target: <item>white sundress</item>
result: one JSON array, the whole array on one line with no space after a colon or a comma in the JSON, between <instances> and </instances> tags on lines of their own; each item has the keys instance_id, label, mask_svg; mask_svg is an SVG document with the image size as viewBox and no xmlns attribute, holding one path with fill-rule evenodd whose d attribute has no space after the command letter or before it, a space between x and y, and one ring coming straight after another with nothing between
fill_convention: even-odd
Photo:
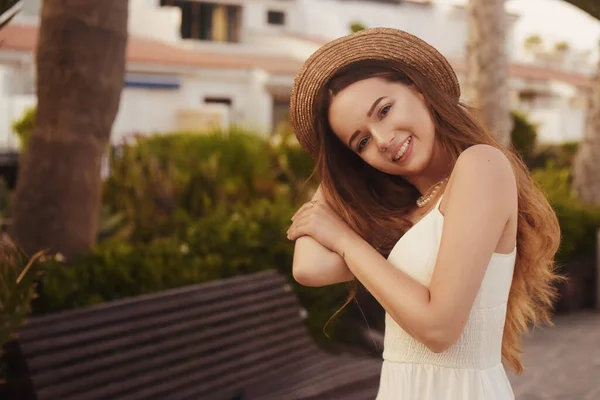
<instances>
[{"instance_id":1,"label":"white sundress","mask_svg":"<svg viewBox=\"0 0 600 400\"><path fill-rule=\"evenodd\" d=\"M443 353L434 353L407 333L386 313L386 321L382 370L377 400L511 400L515 398L501 361L501 344L505 322L507 301L512 279L516 257L516 249L510 254L493 254L491 258L481 286L472 308L468 321L458 342ZM435 207L410 229L397 243L388 257L390 262L424 285L429 287L440 244L444 218L438 208L441 198Z\"/></svg>"}]
</instances>

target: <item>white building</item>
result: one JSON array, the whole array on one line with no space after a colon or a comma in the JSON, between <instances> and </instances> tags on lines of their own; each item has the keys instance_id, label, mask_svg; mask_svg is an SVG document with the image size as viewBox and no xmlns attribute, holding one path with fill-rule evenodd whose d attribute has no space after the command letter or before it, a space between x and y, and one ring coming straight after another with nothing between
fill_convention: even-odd
<instances>
[{"instance_id":1,"label":"white building","mask_svg":"<svg viewBox=\"0 0 600 400\"><path fill-rule=\"evenodd\" d=\"M293 77L307 57L326 41L349 33L351 23L360 23L367 27L388 26L406 30L428 41L448 57L462 80L465 70L464 58L467 38L466 14L464 7L440 6L424 0L143 0L130 0L129 39L127 54L127 73L119 111L112 131L112 142L118 142L132 133L170 132L179 130L194 131L210 125L238 124L268 134L287 112ZM534 60L513 61L511 68L512 106L528 113L533 121L540 124L539 136L542 141L555 142L582 138L585 109L585 95L592 85L587 74ZM0 148L15 148L18 144L11 132L12 121L20 118L26 108L35 104L35 73L33 52L36 46L39 0L28 2L25 12L0 32L0 111L3 115L0 125ZM509 28L507 50L513 59L520 57L519 48ZM509 15L511 26L519 16Z\"/></svg>"}]
</instances>

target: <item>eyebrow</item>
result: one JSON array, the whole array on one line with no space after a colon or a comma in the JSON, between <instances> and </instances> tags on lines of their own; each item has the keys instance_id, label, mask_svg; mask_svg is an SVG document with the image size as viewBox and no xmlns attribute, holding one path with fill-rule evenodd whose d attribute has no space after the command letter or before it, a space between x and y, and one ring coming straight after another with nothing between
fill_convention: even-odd
<instances>
[{"instance_id":1,"label":"eyebrow","mask_svg":"<svg viewBox=\"0 0 600 400\"><path fill-rule=\"evenodd\" d=\"M368 117L371 117L372 114L377 105L386 97L380 97L374 102L369 111L367 114Z\"/></svg>"},{"instance_id":2,"label":"eyebrow","mask_svg":"<svg viewBox=\"0 0 600 400\"><path fill-rule=\"evenodd\" d=\"M372 114L377 106L385 97L385 96L378 98L372 105L367 114L369 118L373 115ZM349 147L351 147L353 140L360 134L360 130L356 130L352 135L350 138L348 143Z\"/></svg>"}]
</instances>

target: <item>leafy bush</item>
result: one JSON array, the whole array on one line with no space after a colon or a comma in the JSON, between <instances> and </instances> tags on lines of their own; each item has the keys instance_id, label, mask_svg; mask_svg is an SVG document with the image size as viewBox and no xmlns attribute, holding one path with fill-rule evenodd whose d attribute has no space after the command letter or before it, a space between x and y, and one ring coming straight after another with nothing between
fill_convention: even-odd
<instances>
[{"instance_id":1,"label":"leafy bush","mask_svg":"<svg viewBox=\"0 0 600 400\"><path fill-rule=\"evenodd\" d=\"M596 233L600 227L600 208L582 204L572 190L570 169L558 167L551 164L543 169L538 169L533 172L533 177L543 190L557 214L560 223L562 236L561 247L557 257L558 261L565 265L571 261L579 258L594 257L596 246Z\"/></svg>"},{"instance_id":2,"label":"leafy bush","mask_svg":"<svg viewBox=\"0 0 600 400\"><path fill-rule=\"evenodd\" d=\"M13 131L16 133L20 140L20 146L22 152L27 148L28 142L31 136L35 122L36 112L36 108L34 107L27 110L24 114L22 118L13 124Z\"/></svg>"},{"instance_id":3,"label":"leafy bush","mask_svg":"<svg viewBox=\"0 0 600 400\"><path fill-rule=\"evenodd\" d=\"M512 112L513 120L513 128L511 134L511 142L515 149L521 156L528 165L533 156L536 149L537 135L537 126L529 121L525 115L517 112Z\"/></svg>"},{"instance_id":4,"label":"leafy bush","mask_svg":"<svg viewBox=\"0 0 600 400\"><path fill-rule=\"evenodd\" d=\"M249 206L238 207L234 212L230 212L224 207L218 207L201 219L187 221L185 229L173 236L157 238L150 243L128 243L116 240L104 242L90 253L71 262L67 265L55 262L50 266L40 297L35 303L35 312L42 313L70 309L191 284L198 283L271 269L279 270L294 285L303 305L309 312L308 325L316 339L323 340L321 331L327 320L342 303L348 292L344 285L318 290L302 287L294 283L291 274L293 243L286 239L285 232L289 224L289 219L295 208L285 201L271 202L267 200L259 200Z\"/></svg>"},{"instance_id":5,"label":"leafy bush","mask_svg":"<svg viewBox=\"0 0 600 400\"><path fill-rule=\"evenodd\" d=\"M279 270L294 286L302 304L309 311L308 326L317 341L326 342L322 330L328 319L343 303L349 291L345 284L319 289L301 287L294 282L291 273L293 243L287 240L285 233L290 224L290 217L314 187L306 183L313 169L312 160L285 134L271 142L257 135L237 130L228 133L212 132L205 134L177 134L138 138L134 144L116 148L111 156L111 175L105 184L101 242L91 252L65 264L55 261L50 266L34 308L38 314L85 306L122 298L269 269ZM339 336L335 322L328 331L334 337Z\"/></svg>"},{"instance_id":6,"label":"leafy bush","mask_svg":"<svg viewBox=\"0 0 600 400\"><path fill-rule=\"evenodd\" d=\"M360 31L366 29L366 26L360 22L356 21L350 24L350 31L353 33L359 32Z\"/></svg>"},{"instance_id":7,"label":"leafy bush","mask_svg":"<svg viewBox=\"0 0 600 400\"><path fill-rule=\"evenodd\" d=\"M201 218L220 205L230 210L240 205L249 205L257 199L269 199L286 198L290 203L299 204L305 200L309 187L304 185L313 168L312 160L298 148L284 143L274 146L259 135L235 130L227 134L217 131L202 135L194 134L177 134L140 138L133 144L116 149L111 156L112 175L106 183L104 200L111 212L123 214L125 224L130 226L133 241L149 241L155 237L176 234L189 218Z\"/></svg>"},{"instance_id":8,"label":"leafy bush","mask_svg":"<svg viewBox=\"0 0 600 400\"><path fill-rule=\"evenodd\" d=\"M2 289L0 293L0 361L0 385L4 379L5 373L5 366L3 362L3 348L12 338L18 328L25 322L31 311L30 305L36 294L36 280L42 271L44 264L40 260L44 254L43 250L31 257L27 256L14 242L10 236L0 231L0 285Z\"/></svg>"},{"instance_id":9,"label":"leafy bush","mask_svg":"<svg viewBox=\"0 0 600 400\"><path fill-rule=\"evenodd\" d=\"M10 202L11 194L8 186L6 182L3 178L4 177L0 177L0 219L6 214L10 206Z\"/></svg>"},{"instance_id":10,"label":"leafy bush","mask_svg":"<svg viewBox=\"0 0 600 400\"><path fill-rule=\"evenodd\" d=\"M558 168L570 169L573 163L578 147L578 142L568 142L560 144L550 144L538 146L534 155L528 164L531 169L535 169L544 168L549 165Z\"/></svg>"}]
</instances>

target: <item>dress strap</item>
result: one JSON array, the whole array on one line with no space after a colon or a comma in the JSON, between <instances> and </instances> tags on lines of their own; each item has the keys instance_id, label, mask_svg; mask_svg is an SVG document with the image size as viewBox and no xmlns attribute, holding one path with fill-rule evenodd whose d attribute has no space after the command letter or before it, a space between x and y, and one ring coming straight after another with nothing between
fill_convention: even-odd
<instances>
[{"instance_id":1,"label":"dress strap","mask_svg":"<svg viewBox=\"0 0 600 400\"><path fill-rule=\"evenodd\" d=\"M437 208L439 211L439 207L443 198L444 194L442 194L436 203L435 208Z\"/></svg>"}]
</instances>

